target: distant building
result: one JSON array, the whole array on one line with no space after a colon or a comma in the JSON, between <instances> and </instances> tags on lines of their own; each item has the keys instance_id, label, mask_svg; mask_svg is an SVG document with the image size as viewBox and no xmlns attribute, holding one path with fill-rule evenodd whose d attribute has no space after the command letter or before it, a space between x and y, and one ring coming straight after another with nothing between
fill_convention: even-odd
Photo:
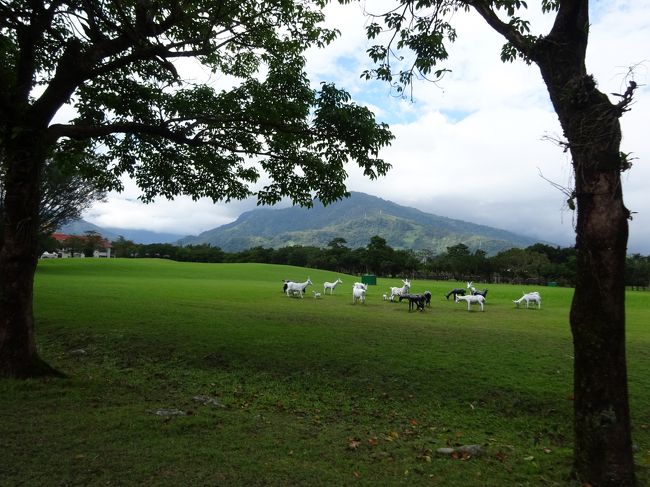
<instances>
[{"instance_id":1,"label":"distant building","mask_svg":"<svg viewBox=\"0 0 650 487\"><path fill-rule=\"evenodd\" d=\"M57 252L61 258L81 257L82 258L86 256L81 252L75 252L71 249L65 247L65 242L73 237L82 241L88 240L88 236L78 235L71 235L60 233L55 233L50 236L55 239L61 246ZM112 246L111 242L101 236L101 238L98 243L100 248L93 251L93 257L98 258L110 258Z\"/></svg>"}]
</instances>

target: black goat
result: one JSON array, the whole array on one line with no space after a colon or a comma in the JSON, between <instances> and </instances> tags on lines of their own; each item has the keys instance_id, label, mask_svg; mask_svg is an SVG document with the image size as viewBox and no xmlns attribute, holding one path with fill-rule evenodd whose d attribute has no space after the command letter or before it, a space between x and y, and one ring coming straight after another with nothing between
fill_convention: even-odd
<instances>
[{"instance_id":1,"label":"black goat","mask_svg":"<svg viewBox=\"0 0 650 487\"><path fill-rule=\"evenodd\" d=\"M424 311L424 308L426 300L425 296L422 294L404 294L399 296L399 300L401 303L402 299L408 299L409 303L409 312L413 310L414 306L419 311Z\"/></svg>"},{"instance_id":2,"label":"black goat","mask_svg":"<svg viewBox=\"0 0 650 487\"><path fill-rule=\"evenodd\" d=\"M485 289L481 290L474 290L472 291L472 295L480 295L486 298L488 291L488 289Z\"/></svg>"},{"instance_id":3,"label":"black goat","mask_svg":"<svg viewBox=\"0 0 650 487\"><path fill-rule=\"evenodd\" d=\"M448 300L451 295L453 295L455 301L457 295L465 296L466 292L465 289L459 288L454 288L445 295L446 299Z\"/></svg>"}]
</instances>

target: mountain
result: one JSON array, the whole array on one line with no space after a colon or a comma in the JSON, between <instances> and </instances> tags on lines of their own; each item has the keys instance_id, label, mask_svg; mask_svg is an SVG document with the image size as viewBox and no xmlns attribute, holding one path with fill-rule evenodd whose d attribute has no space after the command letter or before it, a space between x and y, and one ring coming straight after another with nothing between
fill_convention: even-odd
<instances>
[{"instance_id":1,"label":"mountain","mask_svg":"<svg viewBox=\"0 0 650 487\"><path fill-rule=\"evenodd\" d=\"M156 232L145 230L120 228L114 227L100 227L82 219L70 223L61 227L57 232L73 235L82 235L88 231L94 231L111 241L117 240L120 236L139 244L162 243L176 243L182 236L182 234Z\"/></svg>"},{"instance_id":2,"label":"mountain","mask_svg":"<svg viewBox=\"0 0 650 487\"><path fill-rule=\"evenodd\" d=\"M163 243L176 243L182 236L182 234L171 233L167 232L157 232L139 229L131 229L111 227L107 227L106 230L119 236L123 236L126 240L131 240L136 243L140 244Z\"/></svg>"},{"instance_id":3,"label":"mountain","mask_svg":"<svg viewBox=\"0 0 650 487\"><path fill-rule=\"evenodd\" d=\"M276 248L293 245L325 247L333 238L344 238L350 248L366 247L372 236L377 235L385 239L390 246L397 249L430 249L438 253L446 251L447 247L462 243L472 250L481 249L491 255L513 247L526 247L535 243L539 240L494 228L426 213L416 209L399 205L365 193L353 192L350 198L339 201L325 207L317 201L312 208L293 207L282 209L263 208L243 213L236 221L199 234L181 239L178 243L182 245L210 244L228 252L240 251L257 246Z\"/></svg>"},{"instance_id":4,"label":"mountain","mask_svg":"<svg viewBox=\"0 0 650 487\"><path fill-rule=\"evenodd\" d=\"M116 240L119 236L103 228L82 219L76 220L64 225L57 229L57 233L61 233L69 235L84 235L85 232L92 231L98 233L104 238L111 241Z\"/></svg>"}]
</instances>

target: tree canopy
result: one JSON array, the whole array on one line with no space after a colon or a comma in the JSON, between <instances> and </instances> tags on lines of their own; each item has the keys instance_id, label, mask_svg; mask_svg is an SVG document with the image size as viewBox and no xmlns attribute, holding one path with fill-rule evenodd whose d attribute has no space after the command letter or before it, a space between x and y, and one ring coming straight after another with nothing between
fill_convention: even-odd
<instances>
[{"instance_id":1,"label":"tree canopy","mask_svg":"<svg viewBox=\"0 0 650 487\"><path fill-rule=\"evenodd\" d=\"M326 203L345 195L345 163L353 158L370 178L384 174L390 166L378 157L379 150L393 138L385 125L376 123L370 110L350 102L350 95L325 82L315 91L304 74L304 50L311 46L325 46L337 33L320 27L322 2L253 1L193 2L132 0L101 3L58 1L41 4L25 1L0 2L2 48L0 105L4 133L29 118L38 120L40 128L45 128L48 150L94 155L78 161L83 174L101 182L105 189L121 189L120 175L130 175L143 191L143 200L150 201L159 195L171 198L179 194L218 199L244 198L256 192L260 202L271 203L286 195L298 203L309 204L314 194ZM66 105L73 105L75 114L69 122L54 116ZM214 74L207 80L196 79L201 68Z\"/></svg>"},{"instance_id":2,"label":"tree canopy","mask_svg":"<svg viewBox=\"0 0 650 487\"><path fill-rule=\"evenodd\" d=\"M321 27L325 0L225 0L217 2L202 0L110 0L103 2L0 0L0 157L4 189L3 232L0 244L0 376L18 377L52 373L36 352L32 306L40 224L39 210L46 161L65 159L71 172L92 183L98 190L122 189L122 177L131 177L141 190L143 201L180 195L226 201L255 195L259 204L272 204L287 196L296 204L310 206L314 197L326 204L348 195L346 164L357 163L369 179L384 175L391 166L380 157L380 150L394 138L386 125L377 122L369 109L352 102L348 93L327 82L312 84L305 74L305 49L326 46L338 33Z\"/></svg>"}]
</instances>

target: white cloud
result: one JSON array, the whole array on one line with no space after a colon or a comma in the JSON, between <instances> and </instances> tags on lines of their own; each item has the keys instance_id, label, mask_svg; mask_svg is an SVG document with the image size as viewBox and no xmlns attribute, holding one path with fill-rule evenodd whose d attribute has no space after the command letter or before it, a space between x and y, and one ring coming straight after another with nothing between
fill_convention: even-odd
<instances>
[{"instance_id":1,"label":"white cloud","mask_svg":"<svg viewBox=\"0 0 650 487\"><path fill-rule=\"evenodd\" d=\"M328 49L308 52L308 75L315 85L322 80L332 81L349 91L357 102L372 107L379 119L389 121L396 138L381 155L394 166L386 177L369 182L356 167L349 167L348 187L426 211L518 232L563 245L573 245L573 213L567 210L565 196L540 177L539 172L556 183L570 188L572 171L570 159L559 147L542 139L545 135L559 136L561 130L538 69L520 62L503 64L498 58L503 40L476 15L457 13L454 19L459 38L451 48L447 67L453 70L439 85L419 81L414 88L414 103L391 96L388 86L376 81L369 82L360 78L361 71L370 67L364 27L368 22L358 4L343 6L333 3L326 8L329 25L341 29L342 35ZM647 114L650 107L650 49L646 40L650 37L650 1L608 1L593 3L587 66L605 93L625 91L628 67L637 65L634 76L639 85L632 110L621 119L623 134L622 150L637 158L631 170L624 174L624 193L627 206L636 213L630 224L629 251L650 254L650 216L645 212L648 202L646 185L650 178L650 140L647 136ZM213 205L210 201L193 202L182 197L173 202L161 201L147 206L131 201L133 194L113 195L108 203L98 205L86 216L98 225L110 220L111 225L194 233L232 221L242 210L255 207L252 201ZM545 34L550 26L550 17L531 11L531 27L534 34ZM376 12L391 1L365 2Z\"/></svg>"},{"instance_id":2,"label":"white cloud","mask_svg":"<svg viewBox=\"0 0 650 487\"><path fill-rule=\"evenodd\" d=\"M215 204L209 199L205 198L195 201L186 196L181 196L171 200L160 198L147 205L138 199L140 192L135 183L127 179L123 179L124 191L120 193L110 193L104 202L99 202L84 214L84 218L102 227L113 227L133 229L145 229L158 232L166 232L187 235L195 235L202 232L233 221L244 211L255 207L255 200L234 201L228 204Z\"/></svg>"}]
</instances>

